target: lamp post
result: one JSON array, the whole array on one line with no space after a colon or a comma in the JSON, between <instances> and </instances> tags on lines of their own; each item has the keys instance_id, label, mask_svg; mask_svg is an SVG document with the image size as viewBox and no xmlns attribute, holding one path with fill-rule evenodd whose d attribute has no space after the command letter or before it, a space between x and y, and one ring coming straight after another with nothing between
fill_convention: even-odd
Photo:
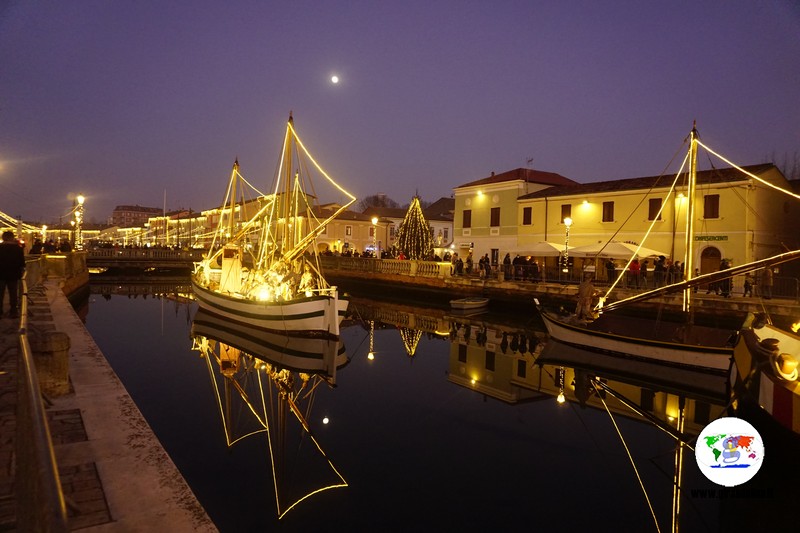
<instances>
[{"instance_id":1,"label":"lamp post","mask_svg":"<svg viewBox=\"0 0 800 533\"><path fill-rule=\"evenodd\" d=\"M571 227L573 220L569 217L565 217L563 221L565 228L565 249L563 258L563 262L562 273L568 273L568 255L570 227Z\"/></svg>"},{"instance_id":2,"label":"lamp post","mask_svg":"<svg viewBox=\"0 0 800 533\"><path fill-rule=\"evenodd\" d=\"M379 220L377 216L373 216L371 220L373 227L373 247L376 258L381 258L377 247L377 224Z\"/></svg>"},{"instance_id":3,"label":"lamp post","mask_svg":"<svg viewBox=\"0 0 800 533\"><path fill-rule=\"evenodd\" d=\"M82 229L82 225L84 216L84 207L85 197L82 195L78 195L77 198L78 205L77 205L75 213L75 222L76 232L75 241L76 249L83 249Z\"/></svg>"}]
</instances>

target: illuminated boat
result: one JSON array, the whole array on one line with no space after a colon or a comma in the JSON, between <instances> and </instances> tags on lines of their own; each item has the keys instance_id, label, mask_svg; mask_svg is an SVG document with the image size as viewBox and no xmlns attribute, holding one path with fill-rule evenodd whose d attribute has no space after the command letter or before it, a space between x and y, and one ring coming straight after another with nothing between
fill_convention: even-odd
<instances>
[{"instance_id":1,"label":"illuminated boat","mask_svg":"<svg viewBox=\"0 0 800 533\"><path fill-rule=\"evenodd\" d=\"M738 402L754 402L780 424L800 435L800 381L798 381L798 363L800 359L800 336L768 323L763 316L748 314L742 329L734 353L735 362L734 391Z\"/></svg>"},{"instance_id":2,"label":"illuminated boat","mask_svg":"<svg viewBox=\"0 0 800 533\"><path fill-rule=\"evenodd\" d=\"M281 159L270 194L263 194L249 184L239 172L238 160L234 163L217 229L207 255L195 267L192 277L193 290L200 307L220 317L272 331L295 335L338 337L340 324L346 313L348 302L339 296L337 288L328 284L321 271L316 240L330 222L355 202L355 198L333 181L309 154L298 137L290 114L284 140ZM312 180L312 172L327 181L337 192L345 195L350 201L326 211L318 205Z\"/></svg>"},{"instance_id":3,"label":"illuminated boat","mask_svg":"<svg viewBox=\"0 0 800 533\"><path fill-rule=\"evenodd\" d=\"M719 271L698 276L694 275L694 255L692 247L694 240L694 215L687 216L685 261L683 267L685 280L604 305L606 299L619 281L613 283L594 311L594 317L586 319L567 313L556 313L546 310L536 301L537 308L550 336L564 344L623 355L630 357L696 368L718 373L727 373L731 367L733 359L733 336L736 332L693 324L693 287L723 280L745 273L800 258L800 249ZM623 306L675 292L683 292L683 317L678 320L652 320L639 317L613 315L608 313ZM689 164L687 191L689 203L688 212L693 214L697 177L696 164L699 141L696 127L689 136L689 150L684 162ZM683 166L676 176L669 194L673 194L683 170ZM629 260L629 264L640 250L636 250ZM756 176L746 173L753 179L763 181ZM627 271L628 265L621 272Z\"/></svg>"}]
</instances>

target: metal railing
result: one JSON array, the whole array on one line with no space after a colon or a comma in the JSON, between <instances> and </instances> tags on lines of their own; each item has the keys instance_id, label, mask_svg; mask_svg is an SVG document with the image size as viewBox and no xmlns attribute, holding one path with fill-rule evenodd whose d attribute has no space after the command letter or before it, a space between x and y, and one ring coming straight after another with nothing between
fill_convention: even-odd
<instances>
[{"instance_id":1,"label":"metal railing","mask_svg":"<svg viewBox=\"0 0 800 533\"><path fill-rule=\"evenodd\" d=\"M28 287L26 272L21 281L21 315L18 333L19 345L15 451L17 459L15 482L17 501L17 531L64 532L69 531L65 501L58 473L55 456L31 348L27 337Z\"/></svg>"}]
</instances>

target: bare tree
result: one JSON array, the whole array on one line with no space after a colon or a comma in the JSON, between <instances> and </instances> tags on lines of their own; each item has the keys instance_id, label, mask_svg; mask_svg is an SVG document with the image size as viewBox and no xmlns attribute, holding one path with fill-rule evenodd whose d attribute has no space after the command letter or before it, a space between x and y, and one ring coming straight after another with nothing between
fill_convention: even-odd
<instances>
[{"instance_id":1,"label":"bare tree","mask_svg":"<svg viewBox=\"0 0 800 533\"><path fill-rule=\"evenodd\" d=\"M378 193L378 194L364 197L359 204L360 210L362 212L370 208L379 207L397 208L401 206L398 203L387 196L383 193Z\"/></svg>"}]
</instances>

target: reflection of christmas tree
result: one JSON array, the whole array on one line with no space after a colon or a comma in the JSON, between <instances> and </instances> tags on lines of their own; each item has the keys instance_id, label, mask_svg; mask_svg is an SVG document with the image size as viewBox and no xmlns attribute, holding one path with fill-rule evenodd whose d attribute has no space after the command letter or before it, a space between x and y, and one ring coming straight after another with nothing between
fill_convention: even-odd
<instances>
[{"instance_id":1,"label":"reflection of christmas tree","mask_svg":"<svg viewBox=\"0 0 800 533\"><path fill-rule=\"evenodd\" d=\"M410 358L414 356L419 341L422 335L422 331L405 327L399 327L398 329L407 353Z\"/></svg>"},{"instance_id":2,"label":"reflection of christmas tree","mask_svg":"<svg viewBox=\"0 0 800 533\"><path fill-rule=\"evenodd\" d=\"M398 240L397 247L410 259L426 259L433 255L433 231L425 220L420 203L419 198L415 196L409 208L403 221L400 225L398 231Z\"/></svg>"}]
</instances>

